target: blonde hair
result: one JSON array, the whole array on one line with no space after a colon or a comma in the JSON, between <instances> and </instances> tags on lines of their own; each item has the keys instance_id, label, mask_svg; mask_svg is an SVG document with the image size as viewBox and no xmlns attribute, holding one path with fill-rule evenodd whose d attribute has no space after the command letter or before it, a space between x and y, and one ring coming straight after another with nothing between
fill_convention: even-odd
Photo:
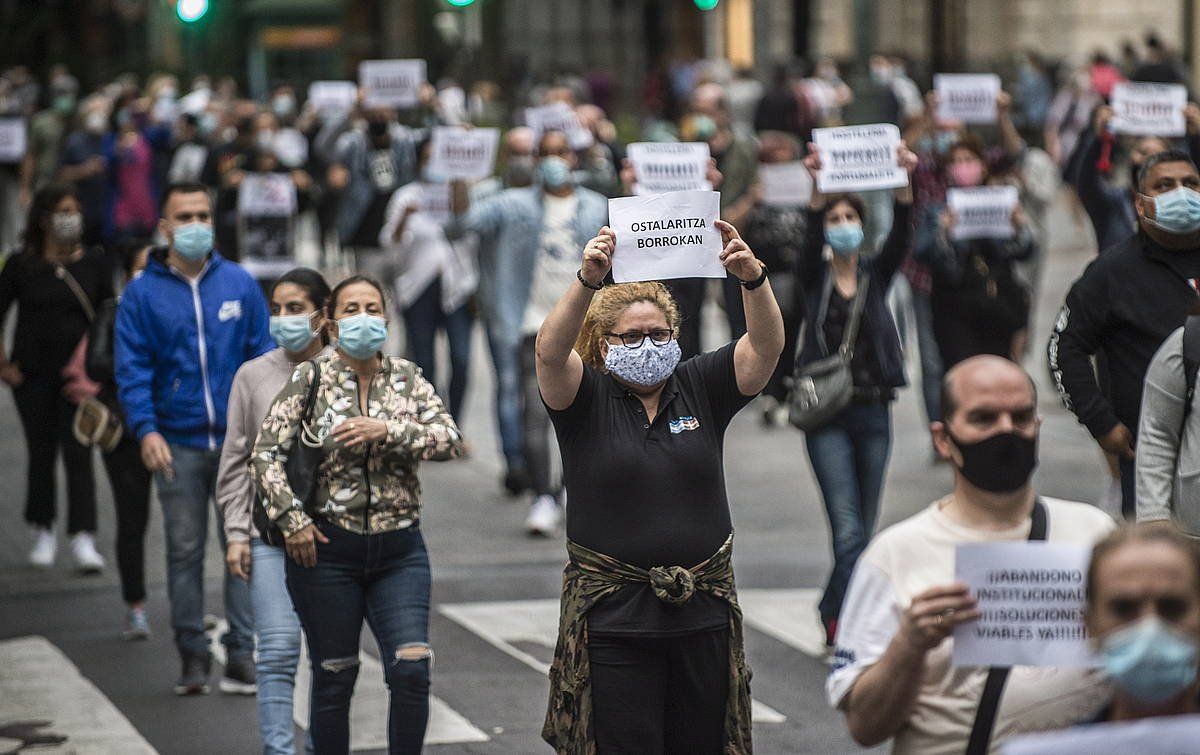
<instances>
[{"instance_id":1,"label":"blonde hair","mask_svg":"<svg viewBox=\"0 0 1200 755\"><path fill-rule=\"evenodd\" d=\"M670 328L677 333L678 319L678 307L665 286L658 282L634 282L606 286L595 295L586 315L575 348L585 363L597 369L604 369L604 360L600 347L605 333L611 332L623 313L632 305L639 302L647 302L657 307L664 315Z\"/></svg>"}]
</instances>

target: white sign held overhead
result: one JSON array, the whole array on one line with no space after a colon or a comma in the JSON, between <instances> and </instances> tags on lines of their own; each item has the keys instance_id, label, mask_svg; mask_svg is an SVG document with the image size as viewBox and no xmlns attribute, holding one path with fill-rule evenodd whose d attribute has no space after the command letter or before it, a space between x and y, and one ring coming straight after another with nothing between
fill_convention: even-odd
<instances>
[{"instance_id":1,"label":"white sign held overhead","mask_svg":"<svg viewBox=\"0 0 1200 755\"><path fill-rule=\"evenodd\" d=\"M444 226L451 218L451 189L448 183L421 182L420 187L420 199L418 212L433 222Z\"/></svg>"},{"instance_id":2,"label":"white sign held overhead","mask_svg":"<svg viewBox=\"0 0 1200 755\"><path fill-rule=\"evenodd\" d=\"M633 193L640 195L664 193L678 191L710 191L713 187L707 179L709 161L711 156L709 146L706 142L673 143L644 142L629 145L627 153L633 165L636 182Z\"/></svg>"},{"instance_id":3,"label":"white sign held overhead","mask_svg":"<svg viewBox=\"0 0 1200 755\"><path fill-rule=\"evenodd\" d=\"M982 186L970 188L951 188L947 190L947 207L956 217L956 222L950 233L951 239L957 241L983 238L1004 239L1012 238L1016 232L1011 218L1018 203L1018 189L1013 186Z\"/></svg>"},{"instance_id":4,"label":"white sign held overhead","mask_svg":"<svg viewBox=\"0 0 1200 755\"><path fill-rule=\"evenodd\" d=\"M358 94L358 87L355 82L347 81L315 81L310 84L308 91L308 102L318 113L325 114L347 113L354 108Z\"/></svg>"},{"instance_id":5,"label":"white sign held overhead","mask_svg":"<svg viewBox=\"0 0 1200 755\"><path fill-rule=\"evenodd\" d=\"M934 74L934 87L938 98L937 119L944 121L958 121L969 124L985 124L996 123L998 116L997 99L1001 91L1001 82L999 76L992 74Z\"/></svg>"},{"instance_id":6,"label":"white sign held overhead","mask_svg":"<svg viewBox=\"0 0 1200 755\"><path fill-rule=\"evenodd\" d=\"M582 126L574 110L568 104L562 102L526 109L525 114L526 124L535 132L535 140L540 141L542 134L552 130L565 132L572 150L582 150L590 148L594 143L594 138L591 132Z\"/></svg>"},{"instance_id":7,"label":"white sign held overhead","mask_svg":"<svg viewBox=\"0 0 1200 755\"><path fill-rule=\"evenodd\" d=\"M1132 752L1141 755L1179 755L1196 752L1200 736L1200 715L1184 715L1070 727L1059 731L1013 737L1002 746L1001 755L1127 755Z\"/></svg>"},{"instance_id":8,"label":"white sign held overhead","mask_svg":"<svg viewBox=\"0 0 1200 755\"><path fill-rule=\"evenodd\" d=\"M609 199L609 222L616 235L616 248L613 258L612 274L615 282L622 282L698 277L726 278L726 272L719 259L722 247L721 234L714 224L719 215L720 193L713 191L690 191Z\"/></svg>"},{"instance_id":9,"label":"white sign held overhead","mask_svg":"<svg viewBox=\"0 0 1200 755\"><path fill-rule=\"evenodd\" d=\"M290 217L296 213L297 201L295 185L290 176L282 173L245 173L238 190L238 213L243 216L266 217Z\"/></svg>"},{"instance_id":10,"label":"white sign held overhead","mask_svg":"<svg viewBox=\"0 0 1200 755\"><path fill-rule=\"evenodd\" d=\"M474 181L490 176L494 168L499 142L499 130L494 128L480 128L470 129L454 126L434 127L432 134L429 170L431 174L447 180L461 180Z\"/></svg>"},{"instance_id":11,"label":"white sign held overhead","mask_svg":"<svg viewBox=\"0 0 1200 755\"><path fill-rule=\"evenodd\" d=\"M955 626L952 662L954 666L998 666L1083 667L1095 665L1095 658L1089 647L1083 620L1085 607L1086 575L1092 548L1083 545L1020 541L1016 542L969 543L956 546L955 580L967 585L982 615L980 619Z\"/></svg>"},{"instance_id":12,"label":"white sign held overhead","mask_svg":"<svg viewBox=\"0 0 1200 755\"><path fill-rule=\"evenodd\" d=\"M898 149L901 139L898 127L892 124L872 124L859 126L814 129L813 136L821 159L821 169L817 177L817 187L823 193L858 191L903 187L908 184L908 172L898 164Z\"/></svg>"},{"instance_id":13,"label":"white sign held overhead","mask_svg":"<svg viewBox=\"0 0 1200 755\"><path fill-rule=\"evenodd\" d=\"M22 118L0 118L0 163L8 164L21 162L24 158L27 150L27 134L25 122Z\"/></svg>"},{"instance_id":14,"label":"white sign held overhead","mask_svg":"<svg viewBox=\"0 0 1200 755\"><path fill-rule=\"evenodd\" d=\"M359 65L359 83L362 87L364 104L368 107L403 108L412 108L418 104L421 86L426 83L426 61L419 59L403 59L401 60L374 60L362 61Z\"/></svg>"},{"instance_id":15,"label":"white sign held overhead","mask_svg":"<svg viewBox=\"0 0 1200 755\"><path fill-rule=\"evenodd\" d=\"M758 176L763 188L762 202L766 205L780 207L795 207L807 205L811 199L813 188L813 179L801 160L779 163L761 163L758 167Z\"/></svg>"},{"instance_id":16,"label":"white sign held overhead","mask_svg":"<svg viewBox=\"0 0 1200 755\"><path fill-rule=\"evenodd\" d=\"M1186 129L1184 110L1187 104L1187 90L1183 85L1136 82L1119 82L1112 89L1111 104L1113 111L1112 127L1117 134L1173 137L1185 135Z\"/></svg>"}]
</instances>

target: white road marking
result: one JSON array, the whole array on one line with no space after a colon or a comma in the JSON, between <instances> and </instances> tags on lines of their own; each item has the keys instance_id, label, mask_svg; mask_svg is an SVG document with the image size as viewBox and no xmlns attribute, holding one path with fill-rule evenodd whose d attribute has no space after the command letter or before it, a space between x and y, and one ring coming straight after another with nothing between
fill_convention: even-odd
<instances>
[{"instance_id":1,"label":"white road marking","mask_svg":"<svg viewBox=\"0 0 1200 755\"><path fill-rule=\"evenodd\" d=\"M821 659L825 657L824 630L820 624L817 608L821 591L814 589L750 589L738 591L738 597L746 624L814 658Z\"/></svg>"},{"instance_id":2,"label":"white road marking","mask_svg":"<svg viewBox=\"0 0 1200 755\"><path fill-rule=\"evenodd\" d=\"M49 721L51 725L36 729L39 734L54 734L69 737L62 745L36 747L36 752L48 755L88 754L157 755L156 751L107 697L56 647L43 636L28 636L0 641L0 725L18 722Z\"/></svg>"}]
</instances>

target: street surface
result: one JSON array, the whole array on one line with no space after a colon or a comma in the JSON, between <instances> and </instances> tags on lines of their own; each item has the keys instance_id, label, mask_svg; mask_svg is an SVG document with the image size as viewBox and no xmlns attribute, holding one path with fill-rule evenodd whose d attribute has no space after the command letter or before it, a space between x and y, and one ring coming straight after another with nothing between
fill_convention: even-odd
<instances>
[{"instance_id":1,"label":"street surface","mask_svg":"<svg viewBox=\"0 0 1200 755\"><path fill-rule=\"evenodd\" d=\"M97 463L101 549L111 565L100 577L73 576L61 540L59 566L44 572L26 566L29 536L22 520L25 451L9 391L0 392L0 485L8 492L0 501L0 569L0 754L17 751L14 722L49 721L34 733L68 736L66 743L36 750L40 753L143 753L248 755L260 749L254 700L215 693L205 698L177 699L170 690L179 671L169 627L160 513L155 503L148 539L149 612L155 636L145 643L124 643L118 638L124 616L113 557L114 516L106 477ZM463 425L474 450L468 461L423 466L423 528L433 563L432 641L436 654L428 753L546 753L539 736L547 695L545 669L553 652L560 573L565 557L562 540L532 540L521 531L526 505L499 492L501 472L492 417L490 363L478 338L471 403ZM786 428L763 431L757 403L738 416L726 439L726 474L736 530L735 568L747 625L746 642L754 677L756 751L763 753L859 753L839 716L826 705L823 688L825 669L814 605L830 564L827 524L799 432ZM1028 367L1039 383L1042 416L1038 489L1049 496L1096 501L1108 482L1099 453L1085 431L1062 408L1046 375L1044 347L1053 317L1070 283L1093 255L1090 237L1060 202L1043 273ZM949 490L951 474L947 466L934 463L916 392L904 389L894 411L894 443L883 503L882 526L906 518ZM374 639L364 631L364 658L353 713L353 747L360 752L385 751L386 697ZM212 536L207 570L208 612L219 615L221 559ZM300 674L296 700L305 700L309 675ZM308 722L303 705L297 707L297 727ZM916 382L915 355L910 355L910 382Z\"/></svg>"}]
</instances>

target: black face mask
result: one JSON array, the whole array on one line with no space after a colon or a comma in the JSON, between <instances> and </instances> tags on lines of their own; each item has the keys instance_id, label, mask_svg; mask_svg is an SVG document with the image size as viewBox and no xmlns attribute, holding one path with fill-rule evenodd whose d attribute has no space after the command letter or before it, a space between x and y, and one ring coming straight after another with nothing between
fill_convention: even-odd
<instances>
[{"instance_id":1,"label":"black face mask","mask_svg":"<svg viewBox=\"0 0 1200 755\"><path fill-rule=\"evenodd\" d=\"M367 123L368 132L373 139L379 140L387 136L389 132L388 123L385 121L380 121L372 120Z\"/></svg>"},{"instance_id":2,"label":"black face mask","mask_svg":"<svg viewBox=\"0 0 1200 755\"><path fill-rule=\"evenodd\" d=\"M963 461L960 471L970 483L983 490L994 493L1008 493L1018 490L1028 482L1037 464L1037 438L1030 439L1014 432L999 433L977 442L968 444L958 440L947 430L947 435L961 453Z\"/></svg>"}]
</instances>

